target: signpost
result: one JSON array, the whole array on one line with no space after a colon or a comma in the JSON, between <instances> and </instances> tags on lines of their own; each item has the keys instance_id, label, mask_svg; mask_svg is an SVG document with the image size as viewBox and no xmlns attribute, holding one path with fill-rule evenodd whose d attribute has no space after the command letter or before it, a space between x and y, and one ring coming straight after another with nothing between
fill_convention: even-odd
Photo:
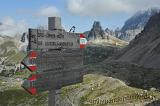
<instances>
[{"instance_id":1,"label":"signpost","mask_svg":"<svg viewBox=\"0 0 160 106\"><path fill-rule=\"evenodd\" d=\"M84 73L82 68L84 56L83 58L83 49L87 43L87 41L84 35L79 33L74 33L66 32L65 30L61 29L61 19L57 17L49 17L49 30L33 29L29 29L29 33L28 40L29 38L28 50L29 50L28 54L23 60L21 63L27 67L31 72L35 72L35 73L31 75L23 82L22 87L31 94L34 95L45 91L49 91L49 106L55 106L55 91L59 89L62 87L77 83L79 83L83 81L83 77Z\"/></svg>"}]
</instances>

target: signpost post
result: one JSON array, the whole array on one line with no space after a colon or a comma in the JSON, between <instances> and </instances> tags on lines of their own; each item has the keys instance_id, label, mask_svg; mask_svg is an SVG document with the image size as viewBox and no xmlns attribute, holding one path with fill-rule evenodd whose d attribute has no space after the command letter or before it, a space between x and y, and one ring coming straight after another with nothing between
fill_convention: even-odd
<instances>
[{"instance_id":1,"label":"signpost post","mask_svg":"<svg viewBox=\"0 0 160 106\"><path fill-rule=\"evenodd\" d=\"M55 89L49 91L49 98L48 102L49 106L57 106L55 105L56 103L55 99L56 91L54 90Z\"/></svg>"},{"instance_id":2,"label":"signpost post","mask_svg":"<svg viewBox=\"0 0 160 106\"><path fill-rule=\"evenodd\" d=\"M61 23L60 18L54 17L49 17L49 30L29 29L29 37L28 35L29 41L28 50L29 50L28 54L23 60L21 63L27 67L31 72L37 73L32 75L23 82L22 87L27 90L30 94L35 95L38 93L44 92L45 91L49 91L49 98L48 102L49 106L55 106L55 100L56 90L60 89L65 86L73 84L82 82L84 73L81 67L82 67L83 63L83 49L87 43L87 41L84 35L79 33L74 33L66 32L65 30L61 29Z\"/></svg>"}]
</instances>

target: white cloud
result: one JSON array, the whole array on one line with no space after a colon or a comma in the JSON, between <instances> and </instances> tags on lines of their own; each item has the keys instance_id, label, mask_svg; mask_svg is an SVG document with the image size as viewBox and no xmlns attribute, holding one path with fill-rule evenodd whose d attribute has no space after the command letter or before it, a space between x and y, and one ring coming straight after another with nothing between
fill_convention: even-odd
<instances>
[{"instance_id":1,"label":"white cloud","mask_svg":"<svg viewBox=\"0 0 160 106\"><path fill-rule=\"evenodd\" d=\"M160 7L160 0L67 0L67 8L72 14L84 16L107 16L119 13L123 14L124 13L131 13L131 14L139 10L147 9L153 7Z\"/></svg>"},{"instance_id":2,"label":"white cloud","mask_svg":"<svg viewBox=\"0 0 160 106\"><path fill-rule=\"evenodd\" d=\"M0 26L0 34L3 35L14 36L15 34L22 33L26 31L27 31L27 26L28 26L26 22L24 20L20 20L16 21L12 18L10 17L5 17L0 21L2 22Z\"/></svg>"},{"instance_id":3,"label":"white cloud","mask_svg":"<svg viewBox=\"0 0 160 106\"><path fill-rule=\"evenodd\" d=\"M60 16L60 12L58 8L52 5L48 6L43 6L34 10L32 9L23 9L17 10L17 13L21 15L25 15L23 14L27 15L25 14L29 15L33 15L32 16L37 18L38 16L38 18L45 17Z\"/></svg>"},{"instance_id":4,"label":"white cloud","mask_svg":"<svg viewBox=\"0 0 160 106\"><path fill-rule=\"evenodd\" d=\"M36 16L41 17L49 17L56 16L60 16L60 13L58 9L54 6L48 6L44 7L37 11L37 12Z\"/></svg>"}]
</instances>

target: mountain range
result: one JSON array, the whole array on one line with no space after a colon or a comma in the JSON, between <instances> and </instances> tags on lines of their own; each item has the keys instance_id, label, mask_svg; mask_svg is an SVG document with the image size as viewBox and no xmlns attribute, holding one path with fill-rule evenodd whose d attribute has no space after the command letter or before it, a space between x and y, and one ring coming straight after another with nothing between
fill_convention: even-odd
<instances>
[{"instance_id":1,"label":"mountain range","mask_svg":"<svg viewBox=\"0 0 160 106\"><path fill-rule=\"evenodd\" d=\"M0 36L0 75L7 76L8 76L19 70L20 70L20 63L24 56L25 56L25 51L24 53L21 49L22 44L19 39L19 36L12 37L6 36Z\"/></svg>"},{"instance_id":2,"label":"mountain range","mask_svg":"<svg viewBox=\"0 0 160 106\"><path fill-rule=\"evenodd\" d=\"M86 36L87 34L87 38L90 44L91 42L92 46L94 44L108 46L106 45L111 46L124 46L128 45L128 42L118 39L120 38L116 38L116 37L111 35L109 31L107 34L106 30L103 29L100 22L98 21L94 21L93 25L90 31L86 31L85 34Z\"/></svg>"},{"instance_id":3,"label":"mountain range","mask_svg":"<svg viewBox=\"0 0 160 106\"><path fill-rule=\"evenodd\" d=\"M151 16L155 15L155 14L160 12L160 9L154 8L149 9L144 11L140 11L136 13L130 18L126 21L124 25L120 30L116 30L116 32L117 32L115 36L121 39L129 42L134 39L136 35L140 33L142 31L149 20Z\"/></svg>"},{"instance_id":4,"label":"mountain range","mask_svg":"<svg viewBox=\"0 0 160 106\"><path fill-rule=\"evenodd\" d=\"M159 66L160 60L160 27L160 13L159 13L155 15L154 15L150 18L148 22L142 31L142 32L137 35L136 36L125 49L121 51L121 52L116 58L116 60L121 61L123 61L136 64L141 65L147 68L151 68L160 69L160 64Z\"/></svg>"},{"instance_id":5,"label":"mountain range","mask_svg":"<svg viewBox=\"0 0 160 106\"><path fill-rule=\"evenodd\" d=\"M127 42L129 42L134 39L136 35L140 33L142 31L149 20L151 16L155 15L155 14L160 12L160 9L156 8L149 8L151 9L136 12L136 13L125 22L122 28L118 28L118 27L114 30L112 30L108 28L107 27L104 31L103 28L101 26L100 22L96 21L95 21L91 30L89 31L87 31L84 33L88 36L88 40L95 39L104 38L102 39L106 38L106 35L110 35L118 38Z\"/></svg>"}]
</instances>

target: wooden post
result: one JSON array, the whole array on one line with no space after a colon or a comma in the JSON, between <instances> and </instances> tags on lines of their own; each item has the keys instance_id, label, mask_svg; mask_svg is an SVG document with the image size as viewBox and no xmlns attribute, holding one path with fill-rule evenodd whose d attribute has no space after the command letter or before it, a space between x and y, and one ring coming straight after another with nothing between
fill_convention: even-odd
<instances>
[{"instance_id":1,"label":"wooden post","mask_svg":"<svg viewBox=\"0 0 160 106\"><path fill-rule=\"evenodd\" d=\"M56 106L60 106L60 98L61 90L59 89L60 90L56 90L55 103L56 101L55 105L56 103Z\"/></svg>"},{"instance_id":2,"label":"wooden post","mask_svg":"<svg viewBox=\"0 0 160 106\"><path fill-rule=\"evenodd\" d=\"M49 91L48 106L56 106L55 103L56 105L55 100L56 90L54 89Z\"/></svg>"}]
</instances>

